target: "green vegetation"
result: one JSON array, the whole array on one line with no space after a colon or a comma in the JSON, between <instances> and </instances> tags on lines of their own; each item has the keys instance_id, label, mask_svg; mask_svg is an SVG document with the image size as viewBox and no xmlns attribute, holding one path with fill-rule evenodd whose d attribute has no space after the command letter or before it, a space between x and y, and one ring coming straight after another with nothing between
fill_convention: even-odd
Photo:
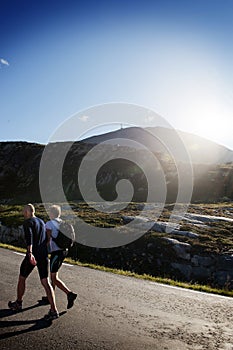
<instances>
[{"instance_id":1,"label":"green vegetation","mask_svg":"<svg viewBox=\"0 0 233 350\"><path fill-rule=\"evenodd\" d=\"M170 234L152 231L147 232L144 236L130 244L117 248L99 249L93 248L79 244L75 244L70 251L69 255L73 264L78 259L77 265L91 267L102 270L120 274L183 287L203 291L207 290L213 293L231 295L233 288L232 275L229 269L223 277L225 279L222 284L214 278L212 272L206 277L205 273L202 278L194 274L190 277L179 272L172 267L173 263L181 264L184 270L188 264L192 265L191 259L188 261L180 259L171 245L164 237L173 238L181 242L190 244L191 248L191 257L199 256L204 257L230 256L233 251L233 227L232 222L223 221L209 222L205 225L194 225L184 220L181 223L181 231L190 231L199 235L198 237L192 238L171 233ZM119 212L115 213L104 213L93 208L84 202L69 202L70 206L77 216L92 225L100 227L113 227L125 224L122 216L135 216L140 214L144 206L143 203L132 202ZM197 204L191 204L188 211L195 214L203 214L215 216L233 217L232 203L224 202L225 203ZM3 225L10 227L15 227L23 224L22 205L0 205L1 215L0 220ZM173 203L165 206L160 216L156 212L156 207L150 206L147 211L147 217L152 220L159 216L159 221L168 221L174 206ZM36 215L47 221L48 215L42 203L35 203ZM67 205L60 203L62 207L62 213L63 217L70 217L71 211ZM225 289L217 289L221 287L228 283L229 290ZM216 261L211 258L211 267L215 269L214 265ZM20 245L18 241L12 241L12 245ZM221 263L225 271L225 263ZM22 241L20 247L24 247ZM230 285L227 281L232 281Z\"/></svg>"},{"instance_id":2,"label":"green vegetation","mask_svg":"<svg viewBox=\"0 0 233 350\"><path fill-rule=\"evenodd\" d=\"M181 224L181 230L187 231L191 231L198 234L199 238L194 240L187 237L179 236L179 240L191 244L196 251L222 253L233 249L233 227L232 223L223 221L210 223L206 226L195 226L183 221ZM73 211L77 216L93 226L104 227L113 227L124 224L121 216L125 215L133 216L140 215L144 203L131 203L124 209L116 213L105 213L94 209L84 202L71 202L70 205ZM208 204L204 203L198 204L191 204L189 208L188 212L198 214L202 214L216 216L222 216L232 218L233 214L232 203L225 202L223 203L216 203ZM10 227L17 227L23 223L22 211L23 207L22 205L0 205L0 209L1 215L0 220L3 225ZM39 203L35 203L36 215L46 221L48 220L48 215L43 204ZM165 206L159 218L159 221L167 221L169 218L174 205L170 204ZM156 209L153 208L147 211L147 217L152 220L157 216ZM72 213L61 203L64 208L62 211L63 217L69 216ZM151 231L147 234L154 238L163 236L163 234ZM170 238L176 238L178 237L171 234ZM48 207L49 203L45 206Z\"/></svg>"},{"instance_id":3,"label":"green vegetation","mask_svg":"<svg viewBox=\"0 0 233 350\"><path fill-rule=\"evenodd\" d=\"M134 278L147 280L153 282L164 284L176 287L180 287L197 291L221 295L231 297L233 297L233 291L228 290L227 288L223 289L213 288L207 285L195 284L182 282L174 280L168 278L156 277L146 274L142 274L142 275L128 271L117 269L107 267L88 263L83 263L79 261L75 261L70 258L66 258L65 261L68 263L79 266L98 270L110 273L121 275L128 277L132 277ZM0 247L3 248L19 252L24 253L27 251L25 249L6 244L0 243Z\"/></svg>"},{"instance_id":4,"label":"green vegetation","mask_svg":"<svg viewBox=\"0 0 233 350\"><path fill-rule=\"evenodd\" d=\"M23 208L23 205L6 205L0 204L0 209L1 215L0 220L3 225L10 227L17 227L23 224L24 219L23 216L22 212ZM36 211L36 215L41 218L45 220L48 220L48 216L43 205L44 204L35 204Z\"/></svg>"}]
</instances>

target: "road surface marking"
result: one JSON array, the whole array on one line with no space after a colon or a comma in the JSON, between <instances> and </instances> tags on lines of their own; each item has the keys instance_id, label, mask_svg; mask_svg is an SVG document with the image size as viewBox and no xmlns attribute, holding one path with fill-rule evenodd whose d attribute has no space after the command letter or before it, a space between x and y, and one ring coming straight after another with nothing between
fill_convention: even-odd
<instances>
[{"instance_id":1,"label":"road surface marking","mask_svg":"<svg viewBox=\"0 0 233 350\"><path fill-rule=\"evenodd\" d=\"M24 256L26 254L24 253L16 252L12 252L18 255ZM73 267L74 265L66 263L64 263L62 264L68 266Z\"/></svg>"},{"instance_id":2,"label":"road surface marking","mask_svg":"<svg viewBox=\"0 0 233 350\"><path fill-rule=\"evenodd\" d=\"M159 282L147 281L148 283L153 285L158 284L160 286L166 287L167 288L174 289L186 292L195 293L201 294L207 296L207 295L216 297L221 298L231 298L233 297L227 296L225 296L212 293L203 292L190 289L188 289L176 286L167 285L162 283L163 284L157 283ZM69 266L73 267L74 265L66 263L63 263L63 265ZM20 255L24 255L23 253L13 252L16 254Z\"/></svg>"},{"instance_id":3,"label":"road surface marking","mask_svg":"<svg viewBox=\"0 0 233 350\"><path fill-rule=\"evenodd\" d=\"M204 292L196 290L186 288L182 287L169 285L157 282L149 281L148 280L149 284L155 285L156 284L160 286L163 286L170 289L173 289L186 292L192 293L201 294L205 296L211 296L221 298L232 298L231 296L227 296L213 293L209 292Z\"/></svg>"}]
</instances>

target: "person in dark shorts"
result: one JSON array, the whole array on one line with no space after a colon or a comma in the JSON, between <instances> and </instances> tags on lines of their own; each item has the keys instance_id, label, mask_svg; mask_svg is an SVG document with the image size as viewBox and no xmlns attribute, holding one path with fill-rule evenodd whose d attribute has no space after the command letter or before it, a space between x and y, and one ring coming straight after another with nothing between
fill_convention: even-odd
<instances>
[{"instance_id":1,"label":"person in dark shorts","mask_svg":"<svg viewBox=\"0 0 233 350\"><path fill-rule=\"evenodd\" d=\"M48 238L49 242L49 251L51 252L50 263L50 269L51 279L53 290L56 286L60 289L67 295L67 307L68 309L72 307L77 296L77 294L72 292L58 276L58 271L62 265L63 262L68 253L68 251L61 248L57 245L53 239L57 237L59 229L59 226L62 220L60 219L61 211L61 207L57 205L53 205L49 208L49 212L50 220L45 225Z\"/></svg>"},{"instance_id":2,"label":"person in dark shorts","mask_svg":"<svg viewBox=\"0 0 233 350\"><path fill-rule=\"evenodd\" d=\"M48 259L47 238L45 229L45 225L43 221L35 216L35 209L32 204L28 204L23 208L23 213L25 220L23 226L25 236L25 240L27 245L27 252L25 257L21 264L20 268L20 272L18 280L17 291L17 298L15 302L9 301L8 305L9 308L15 311L22 311L22 302L25 291L27 278L33 270L36 265L38 270L41 282L46 292L47 297L50 304L50 309L49 314L45 315L45 319L50 320L60 317L59 316L56 305L54 292L48 278L48 266L49 262Z\"/></svg>"}]
</instances>

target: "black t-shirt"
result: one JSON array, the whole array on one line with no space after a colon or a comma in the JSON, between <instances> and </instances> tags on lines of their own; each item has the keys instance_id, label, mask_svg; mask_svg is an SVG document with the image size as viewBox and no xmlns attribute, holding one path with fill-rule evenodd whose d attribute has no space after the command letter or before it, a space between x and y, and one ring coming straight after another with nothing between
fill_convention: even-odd
<instances>
[{"instance_id":1,"label":"black t-shirt","mask_svg":"<svg viewBox=\"0 0 233 350\"><path fill-rule=\"evenodd\" d=\"M45 223L41 219L36 217L32 217L32 218L25 220L23 224L25 238L27 246L32 245L32 252L36 259L44 258L44 257L48 256L47 245L47 240L45 227Z\"/></svg>"}]
</instances>

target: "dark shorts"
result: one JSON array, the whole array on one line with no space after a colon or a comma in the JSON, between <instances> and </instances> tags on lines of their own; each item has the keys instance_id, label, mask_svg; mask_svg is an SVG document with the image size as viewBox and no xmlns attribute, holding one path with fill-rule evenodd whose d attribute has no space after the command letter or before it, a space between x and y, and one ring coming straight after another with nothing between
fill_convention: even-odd
<instances>
[{"instance_id":1,"label":"dark shorts","mask_svg":"<svg viewBox=\"0 0 233 350\"><path fill-rule=\"evenodd\" d=\"M62 264L64 260L68 253L67 251L59 250L58 250L51 253L50 262L50 272L52 273L57 273Z\"/></svg>"},{"instance_id":2,"label":"dark shorts","mask_svg":"<svg viewBox=\"0 0 233 350\"><path fill-rule=\"evenodd\" d=\"M37 266L36 264L39 273L40 279L43 279L48 277L48 266L49 264L48 257L45 257L45 258L37 260ZM26 255L24 259L21 264L20 269L20 275L26 278L27 278L34 268L35 266L31 264L27 255Z\"/></svg>"}]
</instances>

